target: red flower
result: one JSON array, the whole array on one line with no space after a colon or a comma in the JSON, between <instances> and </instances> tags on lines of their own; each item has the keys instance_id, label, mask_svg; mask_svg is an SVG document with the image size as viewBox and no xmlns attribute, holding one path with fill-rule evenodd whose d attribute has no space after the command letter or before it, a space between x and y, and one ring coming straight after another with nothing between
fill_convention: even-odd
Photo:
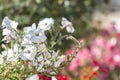
<instances>
[{"instance_id":1,"label":"red flower","mask_svg":"<svg viewBox=\"0 0 120 80\"><path fill-rule=\"evenodd\" d=\"M39 79L42 80L52 80L52 78L45 75L39 75Z\"/></svg>"},{"instance_id":2,"label":"red flower","mask_svg":"<svg viewBox=\"0 0 120 80\"><path fill-rule=\"evenodd\" d=\"M69 80L67 76L63 75L60 75L58 78L58 80Z\"/></svg>"},{"instance_id":3,"label":"red flower","mask_svg":"<svg viewBox=\"0 0 120 80\"><path fill-rule=\"evenodd\" d=\"M93 60L94 65L99 67L99 68L103 73L107 73L109 71L101 66L103 65L101 65L95 60Z\"/></svg>"}]
</instances>

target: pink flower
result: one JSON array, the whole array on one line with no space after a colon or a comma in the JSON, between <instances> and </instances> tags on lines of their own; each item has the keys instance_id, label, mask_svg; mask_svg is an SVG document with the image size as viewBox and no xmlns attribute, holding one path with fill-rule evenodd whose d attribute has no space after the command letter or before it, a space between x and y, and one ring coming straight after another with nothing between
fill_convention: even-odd
<instances>
[{"instance_id":1,"label":"pink flower","mask_svg":"<svg viewBox=\"0 0 120 80\"><path fill-rule=\"evenodd\" d=\"M101 48L95 46L91 46L91 56L97 59L100 59L102 56L102 52Z\"/></svg>"},{"instance_id":2,"label":"pink flower","mask_svg":"<svg viewBox=\"0 0 120 80\"><path fill-rule=\"evenodd\" d=\"M85 49L80 50L77 55L75 59L73 59L69 67L69 70L72 71L76 71L79 66L84 66L91 58L91 56L88 49L87 48L83 48Z\"/></svg>"},{"instance_id":3,"label":"pink flower","mask_svg":"<svg viewBox=\"0 0 120 80\"><path fill-rule=\"evenodd\" d=\"M70 55L74 53L74 47L73 47L65 52L67 53L65 54Z\"/></svg>"},{"instance_id":4,"label":"pink flower","mask_svg":"<svg viewBox=\"0 0 120 80\"><path fill-rule=\"evenodd\" d=\"M94 45L101 48L105 46L105 38L101 36L97 36L94 41L93 41L91 45Z\"/></svg>"},{"instance_id":5,"label":"pink flower","mask_svg":"<svg viewBox=\"0 0 120 80\"><path fill-rule=\"evenodd\" d=\"M79 60L80 59L76 58L75 59L74 58L70 64L69 69L71 71L76 71L79 65Z\"/></svg>"},{"instance_id":6,"label":"pink flower","mask_svg":"<svg viewBox=\"0 0 120 80\"><path fill-rule=\"evenodd\" d=\"M80 59L79 60L79 66L83 66L91 59L91 55L89 49L85 48L81 49L78 53L76 58Z\"/></svg>"},{"instance_id":7,"label":"pink flower","mask_svg":"<svg viewBox=\"0 0 120 80\"><path fill-rule=\"evenodd\" d=\"M117 39L113 37L114 38L112 38L107 41L106 48L107 49L111 51L116 48L117 40Z\"/></svg>"}]
</instances>

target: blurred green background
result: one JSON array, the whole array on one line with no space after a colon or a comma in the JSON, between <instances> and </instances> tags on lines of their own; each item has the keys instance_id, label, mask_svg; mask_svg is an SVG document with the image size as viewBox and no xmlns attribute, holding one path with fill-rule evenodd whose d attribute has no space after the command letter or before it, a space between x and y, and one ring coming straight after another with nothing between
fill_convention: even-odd
<instances>
[{"instance_id":1,"label":"blurred green background","mask_svg":"<svg viewBox=\"0 0 120 80\"><path fill-rule=\"evenodd\" d=\"M7 16L11 19L17 21L19 23L19 27L18 28L22 29L22 27L30 25L34 22L36 23L41 19L48 17L52 17L60 23L61 17L65 17L69 19L73 24L76 30L73 35L77 38L80 38L84 36L84 37L88 37L93 31L94 33L94 29L92 29L91 24L91 16L95 10L102 10L103 7L104 11L106 7L105 7L109 2L109 0L0 0L0 22L1 24L3 19L6 15Z\"/></svg>"}]
</instances>

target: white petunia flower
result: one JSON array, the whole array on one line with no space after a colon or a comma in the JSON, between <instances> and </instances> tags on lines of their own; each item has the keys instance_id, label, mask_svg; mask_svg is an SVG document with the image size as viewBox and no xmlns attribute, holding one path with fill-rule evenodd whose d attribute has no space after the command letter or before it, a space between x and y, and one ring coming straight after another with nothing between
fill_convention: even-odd
<instances>
[{"instance_id":1,"label":"white petunia flower","mask_svg":"<svg viewBox=\"0 0 120 80\"><path fill-rule=\"evenodd\" d=\"M24 31L23 39L22 42L22 46L26 46L25 47L29 46L33 44L31 40L31 36L30 31L35 30L36 30L36 24L34 23L33 22L32 26L28 27L24 27L23 31Z\"/></svg>"},{"instance_id":2,"label":"white petunia flower","mask_svg":"<svg viewBox=\"0 0 120 80\"><path fill-rule=\"evenodd\" d=\"M62 27L62 28L66 28L67 32L72 33L75 31L73 26L72 23L65 18L63 17L61 21Z\"/></svg>"},{"instance_id":3,"label":"white petunia flower","mask_svg":"<svg viewBox=\"0 0 120 80\"><path fill-rule=\"evenodd\" d=\"M29 33L31 32L29 31L36 30L36 24L34 23L33 22L32 26L28 27L24 27L23 32L26 33L22 36L25 38L30 39L31 35Z\"/></svg>"},{"instance_id":4,"label":"white petunia flower","mask_svg":"<svg viewBox=\"0 0 120 80\"><path fill-rule=\"evenodd\" d=\"M7 61L15 61L15 62L18 61L18 56L16 54L17 51L15 49L12 49L12 48L8 49L7 51L4 51L2 52L2 55L4 57L6 56L6 59ZM14 51L15 50L15 51ZM15 52L16 51L16 52Z\"/></svg>"},{"instance_id":5,"label":"white petunia flower","mask_svg":"<svg viewBox=\"0 0 120 80\"><path fill-rule=\"evenodd\" d=\"M40 21L39 20L38 27L38 28L45 31L50 29L51 27L54 23L54 22L53 18L46 18L44 19Z\"/></svg>"},{"instance_id":6,"label":"white petunia flower","mask_svg":"<svg viewBox=\"0 0 120 80\"><path fill-rule=\"evenodd\" d=\"M11 31L14 29L15 30L17 30L17 27L18 23L9 19L8 17L5 17L3 20L2 24L3 28L6 28Z\"/></svg>"},{"instance_id":7,"label":"white petunia flower","mask_svg":"<svg viewBox=\"0 0 120 80\"><path fill-rule=\"evenodd\" d=\"M7 51L2 51L0 55L0 63L1 65L4 61L4 57L8 56L7 55Z\"/></svg>"},{"instance_id":8,"label":"white petunia flower","mask_svg":"<svg viewBox=\"0 0 120 80\"><path fill-rule=\"evenodd\" d=\"M18 23L9 19L10 18L6 17L3 19L2 25L3 31L2 35L5 36L5 38L2 40L8 40L8 38L16 38L16 32ZM8 37L6 37L6 36L7 36Z\"/></svg>"},{"instance_id":9,"label":"white petunia flower","mask_svg":"<svg viewBox=\"0 0 120 80\"><path fill-rule=\"evenodd\" d=\"M29 46L33 44L32 41L31 41L29 36L28 35L24 35L23 38L22 42L22 46L26 46L24 47Z\"/></svg>"},{"instance_id":10,"label":"white petunia flower","mask_svg":"<svg viewBox=\"0 0 120 80\"><path fill-rule=\"evenodd\" d=\"M39 80L39 78L37 74L35 74L31 76L26 79L27 80Z\"/></svg>"},{"instance_id":11,"label":"white petunia flower","mask_svg":"<svg viewBox=\"0 0 120 80\"><path fill-rule=\"evenodd\" d=\"M37 29L35 23L34 24L33 23L31 27L25 27L24 30L25 36L24 34L24 39L23 44L28 43L34 42L32 43L39 43L44 42L47 38L43 30ZM31 41L32 42L30 42L30 41Z\"/></svg>"},{"instance_id":12,"label":"white petunia flower","mask_svg":"<svg viewBox=\"0 0 120 80\"><path fill-rule=\"evenodd\" d=\"M38 29L34 30L31 30L29 33L31 37L30 38L33 43L40 43L44 42L47 38L45 34L42 30Z\"/></svg>"},{"instance_id":13,"label":"white petunia flower","mask_svg":"<svg viewBox=\"0 0 120 80\"><path fill-rule=\"evenodd\" d=\"M36 51L36 47L32 46L28 46L30 47L27 47L22 51L20 55L21 59L26 60L33 60L37 52Z\"/></svg>"},{"instance_id":14,"label":"white petunia flower","mask_svg":"<svg viewBox=\"0 0 120 80\"><path fill-rule=\"evenodd\" d=\"M33 22L32 26L26 27L25 26L23 30L26 35L27 33L28 35L29 31L34 30L36 30L36 24L34 23Z\"/></svg>"}]
</instances>

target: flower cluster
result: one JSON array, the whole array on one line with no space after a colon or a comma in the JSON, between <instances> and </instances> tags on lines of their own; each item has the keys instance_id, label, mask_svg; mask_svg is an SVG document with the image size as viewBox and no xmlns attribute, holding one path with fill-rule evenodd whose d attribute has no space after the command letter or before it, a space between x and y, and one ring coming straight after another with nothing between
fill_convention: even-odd
<instances>
[{"instance_id":1,"label":"flower cluster","mask_svg":"<svg viewBox=\"0 0 120 80\"><path fill-rule=\"evenodd\" d=\"M107 77L112 79L115 80L119 77L119 73L117 73L115 72L120 70L120 40L119 42L120 37L120 33L119 29L120 29L119 25L120 23L120 19L116 17L112 16L114 17L107 16L110 18L103 17L105 18L105 23L103 18L101 25L96 25L95 27L98 29L99 33L96 33L89 38L88 42L85 47L78 51L78 52L75 59L73 59L69 66L69 71L72 71L76 73L75 76L77 75L78 77L80 73L81 79L82 80L88 80L89 77L90 79L90 74L85 73L88 71L89 73L89 69L86 69L86 71L81 71L81 67L82 68L90 66L98 70L96 72L100 71L99 72L96 77L97 77L101 80L107 80ZM71 49L66 51L66 55L74 54L74 45ZM117 75L115 77L115 79L113 75ZM99 18L101 17L96 16ZM92 76L94 76L93 74ZM91 78L90 80L92 80ZM97 80L96 78L95 80ZM106 25L103 25L104 24Z\"/></svg>"},{"instance_id":2,"label":"flower cluster","mask_svg":"<svg viewBox=\"0 0 120 80\"><path fill-rule=\"evenodd\" d=\"M31 72L31 74L24 76L21 77L19 76L18 79L24 79L26 78L26 80L39 80L39 78L38 74L44 74L49 76L54 75L58 75L61 70L63 66L62 63L64 63L64 55L59 55L61 54L59 50L60 49L56 50L53 47L55 46L58 35L59 36L60 31L64 29L65 27L67 32L72 33L74 32L74 28L71 22L66 19L67 18L62 18L61 23L62 26L60 26L59 25L58 30L53 30L59 32L53 35L51 35L52 33L52 29L50 28L54 28L54 19L52 18L46 18L42 20L40 20L37 26L34 22L31 26L25 27L24 27L23 31L21 31L17 29L18 25L18 22L10 20L8 17L6 17L3 19L2 26L2 30L3 40L2 38L3 44L1 45L3 49L3 50L0 55L0 66L8 63L11 63L11 65L7 65L7 66L18 65L19 62L20 64L21 73L23 71L24 74L25 72L26 66L28 69L28 71L30 74L29 70L33 70L33 72ZM52 40L51 45L53 46L48 47L47 44L47 32L50 33L51 37L52 37L51 42ZM2 78L3 80L5 75L6 77L8 73L6 72L7 73L0 76L1 77L4 77ZM24 75L22 73L19 75ZM14 71L14 68L13 69ZM26 71L27 73L27 70ZM30 76L31 75L33 76ZM29 76L31 77L28 77Z\"/></svg>"}]
</instances>

